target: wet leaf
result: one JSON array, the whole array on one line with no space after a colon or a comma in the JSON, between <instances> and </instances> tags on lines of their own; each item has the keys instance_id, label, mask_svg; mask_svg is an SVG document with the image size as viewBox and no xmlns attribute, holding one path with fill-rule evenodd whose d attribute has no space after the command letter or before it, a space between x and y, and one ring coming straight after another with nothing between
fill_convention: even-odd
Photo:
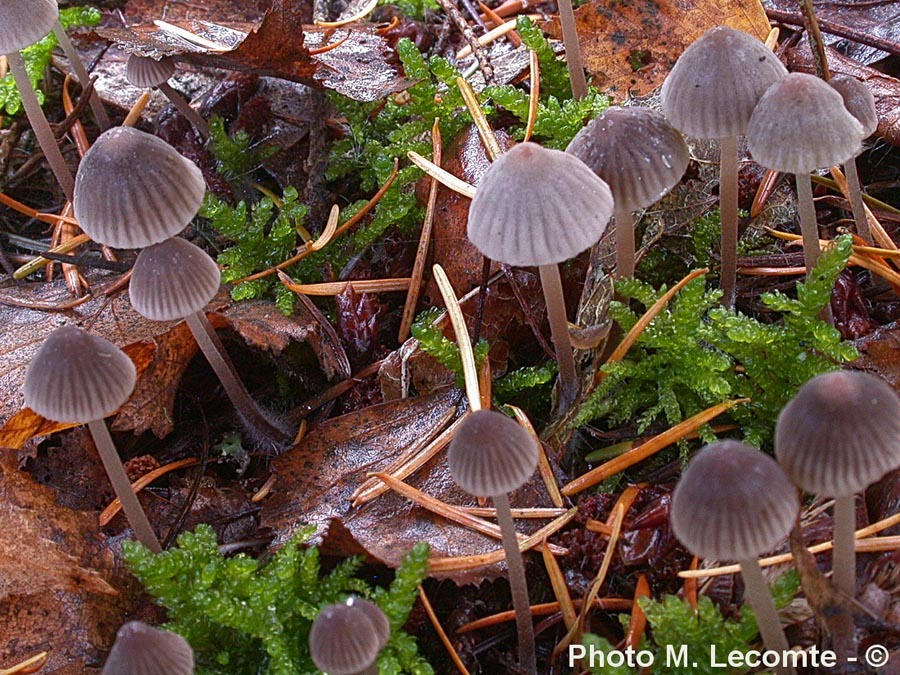
<instances>
[{"instance_id":1,"label":"wet leaf","mask_svg":"<svg viewBox=\"0 0 900 675\"><path fill-rule=\"evenodd\" d=\"M890 384L895 389L900 391L900 327L896 322L881 327L853 343L860 352L860 357L852 363L852 367L871 373L880 377Z\"/></svg>"}]
</instances>

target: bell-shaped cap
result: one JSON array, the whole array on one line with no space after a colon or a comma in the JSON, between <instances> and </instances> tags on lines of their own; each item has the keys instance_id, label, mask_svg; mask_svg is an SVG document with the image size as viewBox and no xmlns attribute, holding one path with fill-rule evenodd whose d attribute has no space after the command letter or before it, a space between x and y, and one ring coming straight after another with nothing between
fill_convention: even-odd
<instances>
[{"instance_id":1,"label":"bell-shaped cap","mask_svg":"<svg viewBox=\"0 0 900 675\"><path fill-rule=\"evenodd\" d=\"M613 211L613 199L608 185L575 156L528 142L518 144L499 157L486 172L470 205L467 232L469 240L488 258L514 266L538 266L558 263L576 256L597 242L603 234Z\"/></svg>"},{"instance_id":2,"label":"bell-shaped cap","mask_svg":"<svg viewBox=\"0 0 900 675\"><path fill-rule=\"evenodd\" d=\"M502 413L490 410L480 410L469 413L456 431L448 450L448 462L453 479L463 490L477 497L489 497L510 493L522 486L534 472L538 462L539 449L534 438L516 422Z\"/></svg>"},{"instance_id":3,"label":"bell-shaped cap","mask_svg":"<svg viewBox=\"0 0 900 675\"><path fill-rule=\"evenodd\" d=\"M864 137L870 136L877 130L878 120L875 99L870 89L862 82L854 77L839 74L833 76L828 82L842 97L846 109L862 124Z\"/></svg>"},{"instance_id":4,"label":"bell-shaped cap","mask_svg":"<svg viewBox=\"0 0 900 675\"><path fill-rule=\"evenodd\" d=\"M181 636L175 633L158 629L135 620L121 627L102 671L102 675L191 675L194 671L194 654L188 642Z\"/></svg>"},{"instance_id":5,"label":"bell-shaped cap","mask_svg":"<svg viewBox=\"0 0 900 675\"><path fill-rule=\"evenodd\" d=\"M886 382L870 374L857 371L841 370L817 376L802 386L795 397L783 408L777 421L775 435L775 455L795 484L807 492L827 497L847 497L862 491L890 471L900 466L900 397Z\"/></svg>"},{"instance_id":6,"label":"bell-shaped cap","mask_svg":"<svg viewBox=\"0 0 900 675\"><path fill-rule=\"evenodd\" d=\"M617 210L634 211L647 207L659 200L681 179L690 161L689 150L683 136L658 112L649 108L636 106L632 107L610 107L578 132L565 150L580 159L610 186Z\"/></svg>"},{"instance_id":7,"label":"bell-shaped cap","mask_svg":"<svg viewBox=\"0 0 900 675\"><path fill-rule=\"evenodd\" d=\"M839 93L824 81L812 75L800 73L792 73L765 92L753 113L747 128L748 147L755 161L767 168L792 174L806 174L816 169L842 164L860 152L863 136L862 126L847 110Z\"/></svg>"},{"instance_id":8,"label":"bell-shaped cap","mask_svg":"<svg viewBox=\"0 0 900 675\"><path fill-rule=\"evenodd\" d=\"M747 33L725 26L719 26L706 32L683 52L665 80L661 90L662 110L674 126L685 134L699 138L725 138L743 134L759 99L769 87L787 75L787 70L774 54L760 41Z\"/></svg>"},{"instance_id":9,"label":"bell-shaped cap","mask_svg":"<svg viewBox=\"0 0 900 675\"><path fill-rule=\"evenodd\" d=\"M76 177L73 203L75 216L84 232L96 242L115 248L143 248L170 238L185 228L199 210L206 188L205 181L198 167L178 153L175 149L160 138L130 127L115 127L102 134L82 159Z\"/></svg>"},{"instance_id":10,"label":"bell-shaped cap","mask_svg":"<svg viewBox=\"0 0 900 675\"><path fill-rule=\"evenodd\" d=\"M390 623L384 612L373 603L364 599L353 597L342 603L328 606L321 610L312 625L309 636L310 655L317 668L332 675L355 675L371 667L377 660L378 654L388 641L391 633Z\"/></svg>"},{"instance_id":11,"label":"bell-shaped cap","mask_svg":"<svg viewBox=\"0 0 900 675\"><path fill-rule=\"evenodd\" d=\"M56 0L3 0L0 4L0 54L8 54L19 51L45 37L52 29L55 22L58 18L59 12Z\"/></svg>"},{"instance_id":12,"label":"bell-shaped cap","mask_svg":"<svg viewBox=\"0 0 900 675\"><path fill-rule=\"evenodd\" d=\"M761 451L735 440L723 440L708 445L695 456L683 474L673 494L670 515L672 528L679 541L692 553L704 558L722 560L749 560L771 550L786 538L799 512L799 501L796 489L776 461Z\"/></svg>"},{"instance_id":13,"label":"bell-shaped cap","mask_svg":"<svg viewBox=\"0 0 900 675\"><path fill-rule=\"evenodd\" d=\"M180 320L203 309L216 294L221 284L221 273L214 260L199 247L181 238L173 238L143 249L138 256L134 265L129 287L129 292L132 305L137 312L149 319L156 321Z\"/></svg>"},{"instance_id":14,"label":"bell-shaped cap","mask_svg":"<svg viewBox=\"0 0 900 675\"><path fill-rule=\"evenodd\" d=\"M176 68L174 61L171 57L164 57L158 60L150 57L143 57L136 54L130 54L126 64L126 77L130 83L136 87L145 88L155 87L169 80L174 73Z\"/></svg>"},{"instance_id":15,"label":"bell-shaped cap","mask_svg":"<svg viewBox=\"0 0 900 675\"><path fill-rule=\"evenodd\" d=\"M35 412L49 420L64 423L83 423L102 419L111 414L124 404L134 389L136 378L136 369L129 357L115 345L104 338L90 334L75 326L67 325L56 329L44 342L32 359L26 371L24 386L25 404Z\"/></svg>"}]
</instances>

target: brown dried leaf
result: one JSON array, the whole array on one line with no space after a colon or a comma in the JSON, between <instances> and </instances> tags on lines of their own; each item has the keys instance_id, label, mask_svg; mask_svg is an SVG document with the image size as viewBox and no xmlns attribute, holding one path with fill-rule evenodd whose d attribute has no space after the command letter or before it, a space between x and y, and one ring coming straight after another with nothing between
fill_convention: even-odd
<instances>
[{"instance_id":1,"label":"brown dried leaf","mask_svg":"<svg viewBox=\"0 0 900 675\"><path fill-rule=\"evenodd\" d=\"M881 377L896 390L900 391L900 326L896 322L882 326L872 333L853 342L860 353L860 357L851 364L853 368L859 369Z\"/></svg>"}]
</instances>

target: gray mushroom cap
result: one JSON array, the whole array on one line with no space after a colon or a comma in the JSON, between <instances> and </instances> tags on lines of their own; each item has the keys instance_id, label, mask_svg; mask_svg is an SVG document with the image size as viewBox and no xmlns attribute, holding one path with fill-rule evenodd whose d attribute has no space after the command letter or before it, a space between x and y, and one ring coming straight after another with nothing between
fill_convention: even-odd
<instances>
[{"instance_id":1,"label":"gray mushroom cap","mask_svg":"<svg viewBox=\"0 0 900 675\"><path fill-rule=\"evenodd\" d=\"M174 60L170 57L164 57L158 60L150 57L143 57L136 54L130 54L126 64L126 77L131 84L137 87L146 88L156 87L170 79L176 70Z\"/></svg>"},{"instance_id":2,"label":"gray mushroom cap","mask_svg":"<svg viewBox=\"0 0 900 675\"><path fill-rule=\"evenodd\" d=\"M121 627L102 671L102 675L191 675L194 671L194 655L190 646L182 636L168 631L161 630L137 621L132 621Z\"/></svg>"},{"instance_id":3,"label":"gray mushroom cap","mask_svg":"<svg viewBox=\"0 0 900 675\"><path fill-rule=\"evenodd\" d=\"M608 185L575 156L528 142L516 145L497 159L486 172L470 205L467 232L469 240L488 258L515 266L537 266L558 263L573 257L595 244L603 234L613 211L613 198Z\"/></svg>"},{"instance_id":4,"label":"gray mushroom cap","mask_svg":"<svg viewBox=\"0 0 900 675\"><path fill-rule=\"evenodd\" d=\"M38 41L49 33L58 17L59 12L56 0L3 0L0 4L0 54L9 54L20 50Z\"/></svg>"},{"instance_id":5,"label":"gray mushroom cap","mask_svg":"<svg viewBox=\"0 0 900 675\"><path fill-rule=\"evenodd\" d=\"M115 127L102 134L82 159L76 177L73 203L75 216L84 232L97 242L116 248L142 248L168 239L184 229L199 210L207 187L199 168L160 138L130 127Z\"/></svg>"},{"instance_id":6,"label":"gray mushroom cap","mask_svg":"<svg viewBox=\"0 0 900 675\"><path fill-rule=\"evenodd\" d=\"M792 527L799 511L797 491L777 462L763 452L737 441L725 440L710 444L697 453L683 474L673 494L670 516L672 528L677 538L690 552L705 558L721 560L748 560L772 549L782 542Z\"/></svg>"},{"instance_id":7,"label":"gray mushroom cap","mask_svg":"<svg viewBox=\"0 0 900 675\"><path fill-rule=\"evenodd\" d=\"M760 41L747 33L725 26L719 26L706 32L683 52L665 80L661 90L662 110L674 126L685 134L700 138L724 138L743 134L759 99L769 87L787 75L787 70L774 54Z\"/></svg>"},{"instance_id":8,"label":"gray mushroom cap","mask_svg":"<svg viewBox=\"0 0 900 675\"><path fill-rule=\"evenodd\" d=\"M850 76L839 74L834 76L827 82L842 96L846 109L862 124L864 137L870 136L877 130L878 120L875 99L869 87L859 80Z\"/></svg>"},{"instance_id":9,"label":"gray mushroom cap","mask_svg":"<svg viewBox=\"0 0 900 675\"><path fill-rule=\"evenodd\" d=\"M32 359L27 369L23 388L26 405L44 418L61 423L83 423L102 419L116 411L129 397L134 389L136 378L135 366L125 353L108 340L88 333L74 326L67 325L59 328L47 338Z\"/></svg>"},{"instance_id":10,"label":"gray mushroom cap","mask_svg":"<svg viewBox=\"0 0 900 675\"><path fill-rule=\"evenodd\" d=\"M176 237L143 249L138 256L134 265L129 290L132 305L137 312L149 319L156 321L180 320L203 309L216 294L221 284L221 273L214 260L200 248L185 240Z\"/></svg>"},{"instance_id":11,"label":"gray mushroom cap","mask_svg":"<svg viewBox=\"0 0 900 675\"><path fill-rule=\"evenodd\" d=\"M332 675L354 675L364 671L375 663L379 653L389 640L391 631L389 621L381 609L368 600L353 597L342 603L328 606L321 610L312 625L309 636L310 655L316 667Z\"/></svg>"},{"instance_id":12,"label":"gray mushroom cap","mask_svg":"<svg viewBox=\"0 0 900 675\"><path fill-rule=\"evenodd\" d=\"M615 202L616 208L620 210L633 211L647 207L662 198L682 177L690 160L688 147L682 135L659 112L645 107L610 107L578 132L565 151L579 158L610 186Z\"/></svg>"}]
</instances>

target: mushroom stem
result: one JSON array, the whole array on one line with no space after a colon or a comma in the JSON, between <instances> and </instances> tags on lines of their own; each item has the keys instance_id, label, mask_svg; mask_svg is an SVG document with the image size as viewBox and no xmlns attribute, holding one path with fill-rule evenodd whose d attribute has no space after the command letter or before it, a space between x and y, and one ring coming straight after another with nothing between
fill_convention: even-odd
<instances>
[{"instance_id":1,"label":"mushroom stem","mask_svg":"<svg viewBox=\"0 0 900 675\"><path fill-rule=\"evenodd\" d=\"M158 85L159 90L163 93L177 110L193 124L204 140L209 137L209 128L207 123L199 114L177 91L166 82L164 82Z\"/></svg>"},{"instance_id":2,"label":"mushroom stem","mask_svg":"<svg viewBox=\"0 0 900 675\"><path fill-rule=\"evenodd\" d=\"M633 217L631 211L620 207L616 205L615 209L616 267L615 278L619 279L633 277L635 270L635 238Z\"/></svg>"},{"instance_id":3,"label":"mushroom stem","mask_svg":"<svg viewBox=\"0 0 900 675\"><path fill-rule=\"evenodd\" d=\"M519 663L522 670L529 675L536 675L535 639L523 561L519 547L507 493L493 496L498 522L501 530L503 546L508 567L510 588L515 612L518 637Z\"/></svg>"},{"instance_id":4,"label":"mushroom stem","mask_svg":"<svg viewBox=\"0 0 900 675\"><path fill-rule=\"evenodd\" d=\"M868 243L871 244L873 240L869 226L862 197L861 186L857 170L856 159L852 158L844 164L844 168L848 189L848 196L855 222L857 234Z\"/></svg>"},{"instance_id":5,"label":"mushroom stem","mask_svg":"<svg viewBox=\"0 0 900 675\"><path fill-rule=\"evenodd\" d=\"M19 52L13 52L6 55L8 63L21 97L26 115L31 125L40 146L63 192L68 200L72 200L74 189L74 179L64 159L48 122L38 101L23 60Z\"/></svg>"},{"instance_id":6,"label":"mushroom stem","mask_svg":"<svg viewBox=\"0 0 900 675\"><path fill-rule=\"evenodd\" d=\"M91 79L84 65L62 25L57 19L53 27L53 32L70 63L71 67L83 89L87 91L91 84ZM110 121L99 95L96 90L91 89L90 105L95 119L101 132L105 131L110 128Z\"/></svg>"},{"instance_id":7,"label":"mushroom stem","mask_svg":"<svg viewBox=\"0 0 900 675\"><path fill-rule=\"evenodd\" d=\"M185 320L200 348L222 384L229 398L236 409L241 420L255 436L260 441L270 444L275 452L291 447L293 439L288 432L275 425L262 411L250 395L238 376L234 365L203 311L187 315Z\"/></svg>"},{"instance_id":8,"label":"mushroom stem","mask_svg":"<svg viewBox=\"0 0 900 675\"><path fill-rule=\"evenodd\" d=\"M790 648L781 626L777 611L768 587L762 575L761 567L755 559L738 561L745 587L745 596L756 617L759 630L766 648L781 654L788 652ZM773 669L780 675L796 675L796 669L786 666L778 666Z\"/></svg>"},{"instance_id":9,"label":"mushroom stem","mask_svg":"<svg viewBox=\"0 0 900 675\"><path fill-rule=\"evenodd\" d=\"M138 541L154 553L160 553L162 548L138 499L126 474L105 422L101 419L92 421L87 424L109 479Z\"/></svg>"},{"instance_id":10,"label":"mushroom stem","mask_svg":"<svg viewBox=\"0 0 900 675\"><path fill-rule=\"evenodd\" d=\"M540 276L551 332L551 338L554 345L559 371L560 392L559 399L559 412L568 410L577 397L579 389L573 352L569 334L563 289L558 264L539 265Z\"/></svg>"},{"instance_id":11,"label":"mushroom stem","mask_svg":"<svg viewBox=\"0 0 900 675\"><path fill-rule=\"evenodd\" d=\"M816 264L820 253L817 221L811 186L811 180L808 174L795 174L795 179L797 195L805 264L808 275Z\"/></svg>"},{"instance_id":12,"label":"mushroom stem","mask_svg":"<svg viewBox=\"0 0 900 675\"><path fill-rule=\"evenodd\" d=\"M558 5L560 20L565 48L566 58L573 96L576 100L584 98L587 94L587 86L583 63L577 31L572 0L559 0Z\"/></svg>"},{"instance_id":13,"label":"mushroom stem","mask_svg":"<svg viewBox=\"0 0 900 675\"><path fill-rule=\"evenodd\" d=\"M856 597L855 513L855 496L836 497L833 509L834 526L833 573L833 581L838 590L844 593L851 598Z\"/></svg>"},{"instance_id":14,"label":"mushroom stem","mask_svg":"<svg viewBox=\"0 0 900 675\"><path fill-rule=\"evenodd\" d=\"M719 187L721 238L721 269L720 286L723 292L722 304L727 308L733 308L735 301L736 279L736 265L738 230L738 148L736 135L720 139L720 182Z\"/></svg>"}]
</instances>

